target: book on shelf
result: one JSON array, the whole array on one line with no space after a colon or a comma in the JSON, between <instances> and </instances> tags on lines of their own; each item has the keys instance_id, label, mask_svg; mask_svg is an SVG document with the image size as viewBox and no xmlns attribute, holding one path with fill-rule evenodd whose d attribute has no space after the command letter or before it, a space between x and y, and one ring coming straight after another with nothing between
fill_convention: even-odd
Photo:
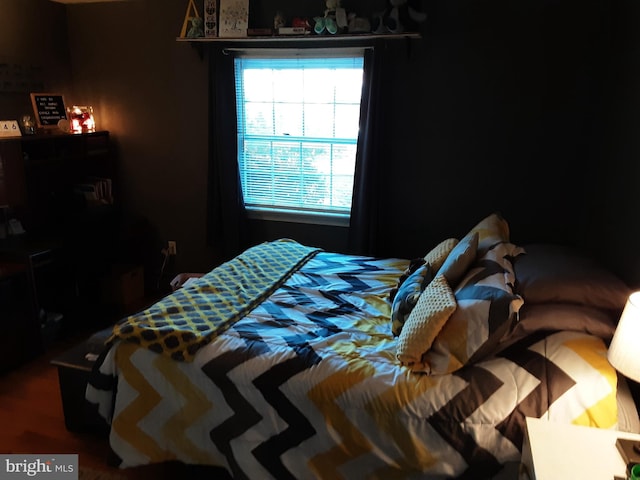
<instances>
[{"instance_id":1,"label":"book on shelf","mask_svg":"<svg viewBox=\"0 0 640 480\"><path fill-rule=\"evenodd\" d=\"M217 4L218 0L204 0L204 29L205 37L218 37L217 11Z\"/></svg>"},{"instance_id":2,"label":"book on shelf","mask_svg":"<svg viewBox=\"0 0 640 480\"><path fill-rule=\"evenodd\" d=\"M278 35L308 35L311 33L310 30L304 27L279 27L278 30Z\"/></svg>"},{"instance_id":3,"label":"book on shelf","mask_svg":"<svg viewBox=\"0 0 640 480\"><path fill-rule=\"evenodd\" d=\"M75 192L82 195L87 203L87 205L93 206L100 205L108 205L113 204L112 181L110 178L106 178L91 176L93 177L87 177L84 182L76 184L74 187Z\"/></svg>"}]
</instances>

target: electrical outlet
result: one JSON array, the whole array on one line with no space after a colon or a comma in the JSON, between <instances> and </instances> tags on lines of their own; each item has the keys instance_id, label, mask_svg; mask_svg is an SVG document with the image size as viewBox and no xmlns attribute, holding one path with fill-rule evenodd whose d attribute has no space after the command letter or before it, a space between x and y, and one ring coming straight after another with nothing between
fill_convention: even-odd
<instances>
[{"instance_id":1,"label":"electrical outlet","mask_svg":"<svg viewBox=\"0 0 640 480\"><path fill-rule=\"evenodd\" d=\"M177 253L176 241L168 241L168 254L171 255L176 255Z\"/></svg>"}]
</instances>

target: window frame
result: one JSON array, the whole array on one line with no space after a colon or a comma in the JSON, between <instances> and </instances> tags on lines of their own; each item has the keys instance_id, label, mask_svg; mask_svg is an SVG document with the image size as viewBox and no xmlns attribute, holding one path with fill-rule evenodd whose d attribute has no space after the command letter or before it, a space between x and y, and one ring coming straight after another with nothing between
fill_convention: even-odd
<instances>
[{"instance_id":1,"label":"window frame","mask_svg":"<svg viewBox=\"0 0 640 480\"><path fill-rule=\"evenodd\" d=\"M268 59L331 58L360 57L362 64L362 81L357 129L358 133L355 139L356 154L354 160L353 179L354 183L357 167L357 161L360 138L362 104L365 100L363 94L365 86L365 76L364 63L365 53L368 47L347 47L343 48L275 49L238 49L233 51L234 56L261 59ZM245 204L245 211L248 218L271 221L328 225L348 227L350 224L351 214L353 207L353 189L352 187L350 208L345 212L316 209L305 210L302 208L293 206L289 209L285 206L281 206L277 209ZM242 182L241 154L242 148L240 128L241 115L237 114L236 123L236 135L237 147L236 160L240 177L241 188L245 188ZM241 99L236 97L236 109L238 110ZM339 140L331 145L340 144ZM234 65L234 78L236 69Z\"/></svg>"}]
</instances>

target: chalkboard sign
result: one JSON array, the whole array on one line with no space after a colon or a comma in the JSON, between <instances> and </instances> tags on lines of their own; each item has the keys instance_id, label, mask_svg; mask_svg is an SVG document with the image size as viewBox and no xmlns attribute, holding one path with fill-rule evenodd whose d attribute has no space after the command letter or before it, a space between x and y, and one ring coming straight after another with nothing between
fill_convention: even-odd
<instances>
[{"instance_id":1,"label":"chalkboard sign","mask_svg":"<svg viewBox=\"0 0 640 480\"><path fill-rule=\"evenodd\" d=\"M65 105L63 95L50 93L31 93L31 100L36 119L37 128L57 128L59 120L67 120L67 114Z\"/></svg>"}]
</instances>

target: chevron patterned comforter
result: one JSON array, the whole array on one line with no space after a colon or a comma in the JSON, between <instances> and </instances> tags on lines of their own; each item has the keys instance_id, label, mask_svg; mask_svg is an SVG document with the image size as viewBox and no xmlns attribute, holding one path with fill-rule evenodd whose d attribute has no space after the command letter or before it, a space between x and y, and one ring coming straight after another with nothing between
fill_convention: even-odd
<instances>
[{"instance_id":1,"label":"chevron patterned comforter","mask_svg":"<svg viewBox=\"0 0 640 480\"><path fill-rule=\"evenodd\" d=\"M306 260L264 301L198 351L191 362L180 362L127 341L117 341L99 361L86 396L111 424L110 445L125 467L175 460L190 464L223 466L237 479L489 478L503 474L505 465L518 464L523 438L525 416L544 417L550 420L612 428L616 427L616 372L607 364L605 340L579 331L537 331L518 339L500 353L446 375L430 376L409 372L396 359L396 339L391 335L389 292L407 266L407 260L372 258L320 252ZM188 287L198 289L198 281Z\"/></svg>"}]
</instances>

